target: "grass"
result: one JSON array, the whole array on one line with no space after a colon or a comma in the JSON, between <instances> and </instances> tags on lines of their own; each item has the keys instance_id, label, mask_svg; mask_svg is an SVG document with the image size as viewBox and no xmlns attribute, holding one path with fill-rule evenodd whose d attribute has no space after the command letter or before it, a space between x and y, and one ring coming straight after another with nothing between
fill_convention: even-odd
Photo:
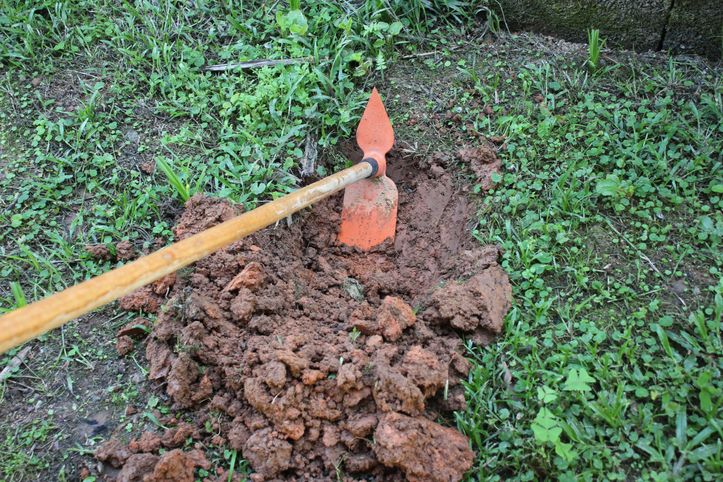
<instances>
[{"instance_id":1,"label":"grass","mask_svg":"<svg viewBox=\"0 0 723 482\"><path fill-rule=\"evenodd\" d=\"M30 301L111 266L97 264L84 253L83 245L130 240L140 248L151 246L155 238L170 239L168 208L176 194L184 199L198 191L215 193L252 207L261 199L275 198L289 192L300 181L294 169L308 137L323 148L335 144L339 136L349 136L365 100L363 90L355 86L371 73L382 70L404 26L393 9L328 5L310 2L304 12L263 4L227 2L186 8L170 1L125 3L80 1L68 2L11 2L0 24L5 41L0 58L9 68L4 69L0 99L4 106L0 119L10 127L3 132L2 162L7 174L0 180L5 208L0 215L0 240L5 246L2 278L22 283ZM253 59L305 59L304 63L213 73L203 69L211 64ZM5 287L0 294L0 310L16 306ZM306 22L303 32L289 23ZM152 170L156 164L161 172L149 174L140 169Z\"/></svg>"},{"instance_id":2,"label":"grass","mask_svg":"<svg viewBox=\"0 0 723 482\"><path fill-rule=\"evenodd\" d=\"M470 409L457 415L458 426L470 436L481 457L473 478L480 480L557 478L567 480L713 480L720 471L723 429L721 397L721 314L723 310L720 245L723 232L721 158L723 143L723 105L720 73L670 59L655 66L623 61L602 77L589 78L562 55L532 62L514 70L514 77L501 78L494 68L484 68L470 76L481 104L493 105L494 116L468 113L482 134L506 135L506 148L500 153L506 168L496 189L485 198L476 235L482 241L499 243L504 250L503 265L514 283L515 305L506 321L506 336L483 350L469 346L469 354L477 361L467 384ZM510 54L488 53L478 65L512 64Z\"/></svg>"},{"instance_id":3,"label":"grass","mask_svg":"<svg viewBox=\"0 0 723 482\"><path fill-rule=\"evenodd\" d=\"M594 71L598 69L600 64L601 51L605 44L605 40L600 38L600 33L598 29L589 29L587 33L588 41L588 56L587 63L590 69Z\"/></svg>"},{"instance_id":4,"label":"grass","mask_svg":"<svg viewBox=\"0 0 723 482\"><path fill-rule=\"evenodd\" d=\"M515 303L506 320L505 335L487 348L468 346L473 368L466 383L469 409L456 415L457 426L468 435L478 456L469 480L714 480L721 471L721 322L723 287L721 279L723 99L720 68L688 59L606 53L606 67L599 70L600 37L571 53L536 37L502 36L489 46L476 39L474 10L458 2L391 1L332 5L325 3L195 2L182 8L172 1L9 1L0 16L0 228L0 311L9 310L115 266L115 262L91 259L84 246L130 240L140 251L172 240L170 226L184 199L200 191L252 206L290 191L301 181L298 167L308 138L320 145L317 173L329 172L345 161L333 150L338 140L351 137L372 79L400 95L386 100L400 139L423 150L451 150L485 136L507 136L500 156L506 168L494 190L482 197L475 237L504 247L503 264L514 286ZM109 310L90 332L78 323L45 337L27 363L31 370L0 390L0 412L7 421L0 435L0 479L63 478L102 437L93 435L76 447L63 427L78 420L61 418L64 409L90 417L97 403L114 414L112 421L134 431L154 424L149 416L134 424L122 414L127 404L167 410L133 378L144 376L142 356L117 361L109 338L127 320ZM244 70L204 71L204 66L258 59L301 59L299 63ZM248 466L235 451L222 450L211 456L214 466L246 474ZM435 119L448 112L462 117L434 127ZM102 386L93 386L87 374L103 369ZM38 403L48 406L35 417L24 409ZM486 29L499 30L499 21L488 16ZM404 125L411 115L425 118L414 126ZM92 402L84 393L102 393L101 402ZM16 351L0 358L2 367ZM459 38L460 25L471 35Z\"/></svg>"},{"instance_id":5,"label":"grass","mask_svg":"<svg viewBox=\"0 0 723 482\"><path fill-rule=\"evenodd\" d=\"M50 435L54 428L46 418L12 429L8 428L4 430L2 446L5 454L0 460L0 468L3 474L9 474L34 470L41 470L48 467L48 461L44 459L43 452L49 448L44 446L48 441L52 442Z\"/></svg>"}]
</instances>

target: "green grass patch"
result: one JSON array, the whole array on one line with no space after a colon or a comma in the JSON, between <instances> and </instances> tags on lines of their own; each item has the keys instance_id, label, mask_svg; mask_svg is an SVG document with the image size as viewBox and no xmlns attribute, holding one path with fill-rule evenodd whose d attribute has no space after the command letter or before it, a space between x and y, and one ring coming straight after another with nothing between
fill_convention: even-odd
<instances>
[{"instance_id":1,"label":"green grass patch","mask_svg":"<svg viewBox=\"0 0 723 482\"><path fill-rule=\"evenodd\" d=\"M564 480L714 480L721 469L722 405L720 321L723 310L720 245L723 226L721 187L723 116L720 77L670 59L667 65L620 64L592 78L561 56L520 66L508 79L487 68L466 76L484 104L493 105L495 116L470 115L481 131L508 137L500 154L506 167L496 189L485 198L482 217L476 234L482 241L499 243L504 248L503 265L514 284L515 305L506 320L506 336L484 349L469 347L476 364L467 383L469 410L458 414L458 426L470 436L481 457L472 477L481 480L554 478ZM506 54L488 54L481 66L510 62Z\"/></svg>"},{"instance_id":2,"label":"green grass patch","mask_svg":"<svg viewBox=\"0 0 723 482\"><path fill-rule=\"evenodd\" d=\"M5 427L1 435L2 439L2 453L0 453L0 473L11 480L23 478L23 474L48 468L49 463L45 456L46 444L51 444L53 440L52 435L57 432L57 428L48 419L37 419L32 422L18 427Z\"/></svg>"}]
</instances>

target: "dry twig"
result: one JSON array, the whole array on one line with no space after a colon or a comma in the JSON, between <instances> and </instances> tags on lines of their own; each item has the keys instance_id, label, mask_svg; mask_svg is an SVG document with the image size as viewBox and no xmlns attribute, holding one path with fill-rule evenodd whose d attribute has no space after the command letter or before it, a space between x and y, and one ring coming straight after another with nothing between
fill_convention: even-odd
<instances>
[{"instance_id":1,"label":"dry twig","mask_svg":"<svg viewBox=\"0 0 723 482\"><path fill-rule=\"evenodd\" d=\"M236 69L245 69L262 67L266 66L285 65L297 64L309 62L313 59L310 56L305 58L287 59L263 59L237 63L231 63L210 65L203 68L204 71L221 72Z\"/></svg>"},{"instance_id":2,"label":"dry twig","mask_svg":"<svg viewBox=\"0 0 723 482\"><path fill-rule=\"evenodd\" d=\"M23 362L27 357L32 347L30 346L26 346L14 357L10 361L6 366L0 373L0 384L6 380L11 377L14 372Z\"/></svg>"}]
</instances>

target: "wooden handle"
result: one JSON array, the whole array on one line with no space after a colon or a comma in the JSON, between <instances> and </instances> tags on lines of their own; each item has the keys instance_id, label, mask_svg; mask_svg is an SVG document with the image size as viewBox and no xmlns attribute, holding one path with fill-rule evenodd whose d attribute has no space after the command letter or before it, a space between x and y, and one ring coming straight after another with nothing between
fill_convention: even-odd
<instances>
[{"instance_id":1,"label":"wooden handle","mask_svg":"<svg viewBox=\"0 0 723 482\"><path fill-rule=\"evenodd\" d=\"M198 260L254 232L270 225L342 189L349 184L368 177L373 170L370 164L363 162L330 176L299 190L155 252L130 263L4 315L0 317L0 354L92 310L127 295L139 288Z\"/></svg>"}]
</instances>

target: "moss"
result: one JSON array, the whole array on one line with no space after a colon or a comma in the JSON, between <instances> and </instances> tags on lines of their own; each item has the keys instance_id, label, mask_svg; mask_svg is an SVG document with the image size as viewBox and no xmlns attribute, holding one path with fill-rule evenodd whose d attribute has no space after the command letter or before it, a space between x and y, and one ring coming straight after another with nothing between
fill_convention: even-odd
<instances>
[{"instance_id":1,"label":"moss","mask_svg":"<svg viewBox=\"0 0 723 482\"><path fill-rule=\"evenodd\" d=\"M720 7L720 0L644 0L633 2L626 0L499 0L498 7L512 30L530 30L560 37L574 42L586 42L586 31L590 28L598 28L610 47L631 48L637 50L658 50L663 39L663 48L679 52L695 52L715 58L720 58L721 42L721 27L723 23L723 11Z\"/></svg>"},{"instance_id":2,"label":"moss","mask_svg":"<svg viewBox=\"0 0 723 482\"><path fill-rule=\"evenodd\" d=\"M641 2L630 2L626 0L500 0L500 5L509 26L514 29L528 29L578 42L585 42L587 28L598 28L610 46L648 50L657 48L669 9L671 0L648 0Z\"/></svg>"},{"instance_id":3,"label":"moss","mask_svg":"<svg viewBox=\"0 0 723 482\"><path fill-rule=\"evenodd\" d=\"M664 41L663 48L672 50L676 52L699 53L714 59L720 59L722 54L723 14L723 8L721 8L720 0L676 0L671 11Z\"/></svg>"}]
</instances>

